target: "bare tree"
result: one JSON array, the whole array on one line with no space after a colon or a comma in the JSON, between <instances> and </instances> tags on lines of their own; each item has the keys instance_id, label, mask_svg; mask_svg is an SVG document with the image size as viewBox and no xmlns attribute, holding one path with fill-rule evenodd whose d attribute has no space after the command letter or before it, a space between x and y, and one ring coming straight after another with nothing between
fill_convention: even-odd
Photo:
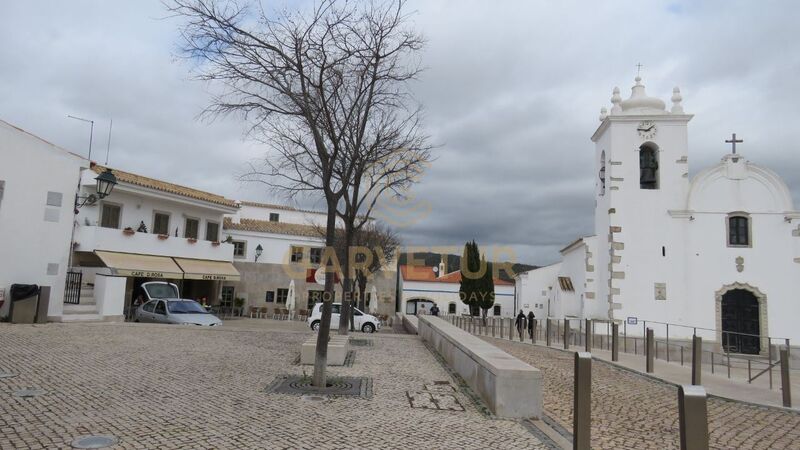
<instances>
[{"instance_id":1,"label":"bare tree","mask_svg":"<svg viewBox=\"0 0 800 450\"><path fill-rule=\"evenodd\" d=\"M167 9L184 22L181 30L185 54L196 67L198 79L213 84L218 91L203 114L213 117L235 113L246 121L250 138L265 144L270 150L263 160L253 163L242 179L259 182L290 197L309 195L323 198L327 208L325 266L330 269L338 207L350 187L362 183L354 178L354 173L362 165L377 173L374 162L357 158L363 147L379 141L381 124L398 121L415 124L416 113L407 114L404 109L408 98L403 84L418 75L418 64L410 58L422 47L422 38L408 29L403 0L357 2L320 0L307 10L266 12L260 5L208 0L167 0ZM318 336L313 380L314 386L325 386L327 353L334 286L333 270L327 270L321 324Z\"/></svg>"}]
</instances>

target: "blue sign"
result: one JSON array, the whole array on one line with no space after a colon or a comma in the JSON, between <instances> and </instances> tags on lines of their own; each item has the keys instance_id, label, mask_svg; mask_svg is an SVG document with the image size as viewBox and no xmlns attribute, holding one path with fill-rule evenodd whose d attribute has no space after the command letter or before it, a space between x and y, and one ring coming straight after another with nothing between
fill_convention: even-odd
<instances>
[{"instance_id":1,"label":"blue sign","mask_svg":"<svg viewBox=\"0 0 800 450\"><path fill-rule=\"evenodd\" d=\"M638 323L638 318L636 317L627 317L627 324L632 325L637 325Z\"/></svg>"}]
</instances>

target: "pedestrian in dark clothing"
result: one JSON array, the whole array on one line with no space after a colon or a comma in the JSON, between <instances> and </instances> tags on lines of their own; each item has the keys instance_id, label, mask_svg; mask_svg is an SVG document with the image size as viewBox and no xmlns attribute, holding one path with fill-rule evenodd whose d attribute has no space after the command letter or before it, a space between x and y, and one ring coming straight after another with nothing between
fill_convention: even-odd
<instances>
[{"instance_id":1,"label":"pedestrian in dark clothing","mask_svg":"<svg viewBox=\"0 0 800 450\"><path fill-rule=\"evenodd\" d=\"M535 316L533 312L534 311L529 311L527 318L528 333L531 340L533 341L533 338L535 330Z\"/></svg>"},{"instance_id":2,"label":"pedestrian in dark clothing","mask_svg":"<svg viewBox=\"0 0 800 450\"><path fill-rule=\"evenodd\" d=\"M520 341L523 341L524 331L526 327L526 317L523 311L521 309L516 317L515 325L519 335Z\"/></svg>"},{"instance_id":3,"label":"pedestrian in dark clothing","mask_svg":"<svg viewBox=\"0 0 800 450\"><path fill-rule=\"evenodd\" d=\"M440 311L437 305L435 303L430 309L430 314L437 317Z\"/></svg>"}]
</instances>

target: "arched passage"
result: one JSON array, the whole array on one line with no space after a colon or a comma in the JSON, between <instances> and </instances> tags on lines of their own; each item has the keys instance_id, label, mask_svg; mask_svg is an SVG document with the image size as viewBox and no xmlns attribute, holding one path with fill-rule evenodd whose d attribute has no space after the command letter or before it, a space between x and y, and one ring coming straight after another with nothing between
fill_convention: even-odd
<instances>
[{"instance_id":1,"label":"arched passage","mask_svg":"<svg viewBox=\"0 0 800 450\"><path fill-rule=\"evenodd\" d=\"M428 299L422 298L413 298L406 301L405 314L412 315L417 315L424 307L425 313L429 312L434 303L433 301Z\"/></svg>"}]
</instances>

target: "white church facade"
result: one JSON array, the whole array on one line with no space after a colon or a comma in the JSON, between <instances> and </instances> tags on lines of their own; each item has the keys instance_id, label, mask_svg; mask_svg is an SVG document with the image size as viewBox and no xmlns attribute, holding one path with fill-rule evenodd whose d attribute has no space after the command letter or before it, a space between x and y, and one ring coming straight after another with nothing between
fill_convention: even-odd
<instances>
[{"instance_id":1,"label":"white church facade","mask_svg":"<svg viewBox=\"0 0 800 450\"><path fill-rule=\"evenodd\" d=\"M683 111L680 89L674 88L670 110L661 99L647 96L638 76L629 99L623 100L617 87L613 92L611 110L601 110L601 123L591 138L595 144L596 180L595 235L579 239L562 250L563 259L559 263L519 275L516 282L523 309L533 309L539 317L570 317L625 321L630 318L705 328L697 333L738 353L764 353L767 341L755 336L768 336L792 339L792 345L800 341L800 256L800 217L785 183L775 172L755 164L737 151L735 135L728 141L734 148L716 164L689 178L688 125L693 116ZM693 328L674 327L671 332L674 337L690 337ZM544 316L537 314L547 305Z\"/></svg>"}]
</instances>

